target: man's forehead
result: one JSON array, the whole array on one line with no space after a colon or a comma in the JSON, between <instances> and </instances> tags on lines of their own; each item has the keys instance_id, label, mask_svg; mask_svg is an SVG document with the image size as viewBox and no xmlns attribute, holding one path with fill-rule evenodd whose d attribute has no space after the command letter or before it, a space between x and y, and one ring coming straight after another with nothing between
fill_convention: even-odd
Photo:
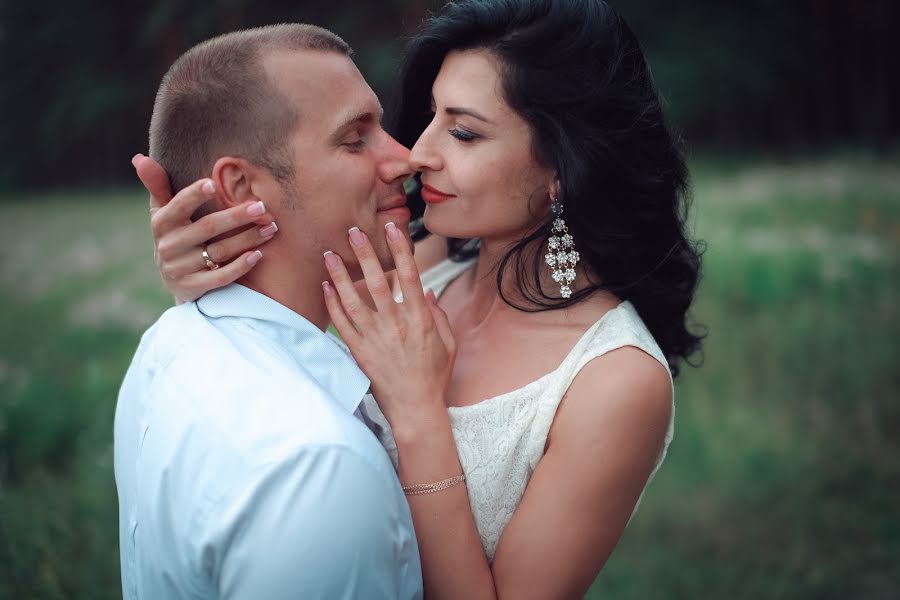
<instances>
[{"instance_id":1,"label":"man's forehead","mask_svg":"<svg viewBox=\"0 0 900 600\"><path fill-rule=\"evenodd\" d=\"M298 108L303 116L302 122L335 129L351 121L373 117L380 121L382 109L377 97L368 85L355 65L348 56L331 51L311 50L276 51L266 57L265 64L267 72L277 86Z\"/></svg>"}]
</instances>

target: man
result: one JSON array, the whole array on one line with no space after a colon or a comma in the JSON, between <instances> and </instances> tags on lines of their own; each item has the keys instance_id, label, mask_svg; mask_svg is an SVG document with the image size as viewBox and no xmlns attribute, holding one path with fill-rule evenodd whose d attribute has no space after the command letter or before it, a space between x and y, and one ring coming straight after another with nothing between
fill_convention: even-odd
<instances>
[{"instance_id":1,"label":"man","mask_svg":"<svg viewBox=\"0 0 900 600\"><path fill-rule=\"evenodd\" d=\"M387 455L354 412L370 384L346 351L324 333L328 320L320 283L327 278L322 253L333 249L358 276L359 268L346 238L353 225L367 233L384 265L391 261L382 230L390 219L403 231L403 181L410 175L406 150L380 128L380 103L349 58L350 48L336 35L314 26L289 24L227 34L191 49L174 64L161 83L151 123L150 153L170 175L175 192L211 172L210 180L196 182L211 196L208 211L263 201L279 224L280 235L266 245L266 258L239 282L167 311L145 334L121 388L115 419L115 472L119 496L122 581L125 598L404 598L421 596L421 570L409 510Z\"/></svg>"}]
</instances>

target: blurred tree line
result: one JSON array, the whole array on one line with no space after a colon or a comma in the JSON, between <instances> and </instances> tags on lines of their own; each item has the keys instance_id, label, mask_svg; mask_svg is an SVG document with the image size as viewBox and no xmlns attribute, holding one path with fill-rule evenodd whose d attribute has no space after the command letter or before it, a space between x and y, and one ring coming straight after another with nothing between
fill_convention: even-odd
<instances>
[{"instance_id":1,"label":"blurred tree line","mask_svg":"<svg viewBox=\"0 0 900 600\"><path fill-rule=\"evenodd\" d=\"M176 57L196 42L233 29L287 21L314 22L339 33L356 49L356 62L380 96L387 97L403 39L440 0L380 0L373 2L338 0L221 0L201 2L182 0L133 1L0 0L0 188L135 183L129 157L146 149L147 128L155 92L162 74ZM673 120L694 146L712 145L746 151L775 148L815 150L841 145L889 148L896 144L900 128L900 37L893 35L900 24L900 4L887 0L746 0L737 3L707 0L613 0L643 43Z\"/></svg>"}]
</instances>

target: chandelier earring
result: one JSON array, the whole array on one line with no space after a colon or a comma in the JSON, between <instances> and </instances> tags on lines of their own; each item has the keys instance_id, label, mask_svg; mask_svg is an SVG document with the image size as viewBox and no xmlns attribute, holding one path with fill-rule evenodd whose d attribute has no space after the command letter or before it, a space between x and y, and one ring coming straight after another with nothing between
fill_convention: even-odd
<instances>
[{"instance_id":1,"label":"chandelier earring","mask_svg":"<svg viewBox=\"0 0 900 600\"><path fill-rule=\"evenodd\" d=\"M548 252L545 257L546 263L553 269L552 276L553 280L560 285L560 296L566 299L570 298L572 293L571 286L576 277L575 267L580 259L579 253L574 250L574 241L562 216L563 208L557 198L552 198L551 210L554 216L551 234L548 240Z\"/></svg>"}]
</instances>

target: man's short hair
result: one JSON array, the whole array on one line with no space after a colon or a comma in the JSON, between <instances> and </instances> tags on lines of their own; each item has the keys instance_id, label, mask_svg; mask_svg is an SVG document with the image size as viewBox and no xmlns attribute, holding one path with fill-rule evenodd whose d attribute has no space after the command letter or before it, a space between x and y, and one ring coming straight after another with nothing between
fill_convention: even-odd
<instances>
[{"instance_id":1,"label":"man's short hair","mask_svg":"<svg viewBox=\"0 0 900 600\"><path fill-rule=\"evenodd\" d=\"M300 117L297 107L281 94L265 72L263 59L275 51L322 50L351 55L353 50L339 36L323 28L306 24L280 24L228 33L196 45L176 60L162 79L155 101L150 127L150 154L168 173L173 193L209 174L216 160L223 156L237 156L270 170L276 179L285 183L292 178L292 162L288 147L288 140Z\"/></svg>"}]
</instances>

